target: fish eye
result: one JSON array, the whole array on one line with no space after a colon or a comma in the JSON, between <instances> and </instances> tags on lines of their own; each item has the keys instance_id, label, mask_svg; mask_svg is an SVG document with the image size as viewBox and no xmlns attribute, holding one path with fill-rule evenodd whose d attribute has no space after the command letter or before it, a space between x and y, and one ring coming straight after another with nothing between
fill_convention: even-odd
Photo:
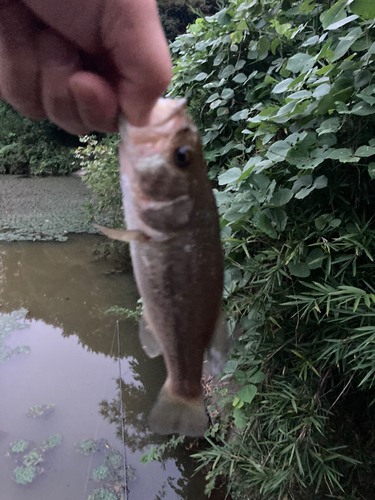
<instances>
[{"instance_id":1,"label":"fish eye","mask_svg":"<svg viewBox=\"0 0 375 500\"><path fill-rule=\"evenodd\" d=\"M192 152L190 147L188 146L183 146L174 150L173 155L173 160L175 165L180 168L183 169L187 168L191 163L192 159Z\"/></svg>"}]
</instances>

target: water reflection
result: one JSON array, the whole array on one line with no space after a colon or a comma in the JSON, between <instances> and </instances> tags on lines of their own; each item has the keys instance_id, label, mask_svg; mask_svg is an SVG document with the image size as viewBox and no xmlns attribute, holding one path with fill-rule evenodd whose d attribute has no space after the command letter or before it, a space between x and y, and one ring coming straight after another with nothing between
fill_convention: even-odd
<instances>
[{"instance_id":1,"label":"water reflection","mask_svg":"<svg viewBox=\"0 0 375 500\"><path fill-rule=\"evenodd\" d=\"M119 379L115 325L116 317L104 313L110 306L117 305L131 309L136 307L138 296L132 276L116 273L116 262L95 260L92 253L100 238L90 235L75 235L64 243L3 243L0 250L1 259L0 314L9 313L22 307L28 310L27 323L30 328L14 333L9 341L11 349L23 345L30 345L30 352L13 357L0 365L0 456L5 457L11 443L24 438L32 439L39 443L58 431L64 437L60 448L55 450L51 464L46 464L46 472L30 487L21 487L12 480L14 465L10 459L1 458L0 482L4 496L13 500L37 500L53 497L57 500L77 498L85 500L96 485L91 475L95 462L77 453L75 445L85 439L106 439L110 445L121 451L121 421L119 401ZM200 500L205 498L203 475L193 475L195 465L183 447L167 450L162 464L153 462L145 466L139 464L140 457L152 444L165 442L163 437L148 433L147 416L165 379L165 369L161 358L151 360L144 354L139 342L136 323L132 320L120 320L121 338L122 394L124 409L126 441L130 465L136 470L136 478L130 485L131 498L162 498L169 499ZM50 418L43 420L26 418L25 413L30 407L50 403L56 404L56 410Z\"/></svg>"}]
</instances>

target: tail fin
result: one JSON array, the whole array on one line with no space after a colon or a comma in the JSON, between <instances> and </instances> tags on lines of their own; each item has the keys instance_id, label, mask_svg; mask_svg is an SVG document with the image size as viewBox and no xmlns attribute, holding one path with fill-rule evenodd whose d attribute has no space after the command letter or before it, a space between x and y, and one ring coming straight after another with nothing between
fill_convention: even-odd
<instances>
[{"instance_id":1,"label":"tail fin","mask_svg":"<svg viewBox=\"0 0 375 500\"><path fill-rule=\"evenodd\" d=\"M164 435L175 433L192 437L197 437L202 436L207 429L208 425L208 419L203 400L201 398L195 401L183 400L172 395L168 391L165 383L161 390L156 403L150 415L149 421L150 427L154 432Z\"/></svg>"}]
</instances>

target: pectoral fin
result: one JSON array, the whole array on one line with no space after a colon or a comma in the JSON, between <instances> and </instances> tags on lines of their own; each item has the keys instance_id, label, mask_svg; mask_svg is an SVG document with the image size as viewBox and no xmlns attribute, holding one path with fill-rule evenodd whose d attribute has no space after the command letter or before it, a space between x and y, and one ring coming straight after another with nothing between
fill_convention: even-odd
<instances>
[{"instance_id":1,"label":"pectoral fin","mask_svg":"<svg viewBox=\"0 0 375 500\"><path fill-rule=\"evenodd\" d=\"M222 370L226 362L229 349L230 342L228 338L228 333L226 317L222 310L217 321L215 331L209 346L206 350L206 358L209 363L210 369L213 375L218 375Z\"/></svg>"},{"instance_id":2,"label":"pectoral fin","mask_svg":"<svg viewBox=\"0 0 375 500\"><path fill-rule=\"evenodd\" d=\"M146 235L146 234L139 230L129 230L111 229L97 224L93 224L97 229L110 238L121 241L126 242L136 241L142 243L149 241L150 237Z\"/></svg>"},{"instance_id":3,"label":"pectoral fin","mask_svg":"<svg viewBox=\"0 0 375 500\"><path fill-rule=\"evenodd\" d=\"M162 346L158 340L156 339L148 325L146 320L143 314L142 315L139 324L139 336L142 347L146 354L151 358L157 357L162 354L163 350Z\"/></svg>"}]
</instances>

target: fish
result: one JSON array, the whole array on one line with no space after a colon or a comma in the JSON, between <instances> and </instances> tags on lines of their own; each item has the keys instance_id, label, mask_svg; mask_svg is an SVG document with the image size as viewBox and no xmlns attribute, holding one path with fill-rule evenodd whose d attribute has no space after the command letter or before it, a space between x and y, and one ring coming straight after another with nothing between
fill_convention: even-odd
<instances>
[{"instance_id":1,"label":"fish","mask_svg":"<svg viewBox=\"0 0 375 500\"><path fill-rule=\"evenodd\" d=\"M201 388L202 366L206 355L216 373L220 372L225 361L227 329L221 306L223 283L223 254L221 245L219 217L203 154L201 142L197 128L186 112L186 100L160 98L153 109L149 125L141 128L132 126L123 121L120 127L122 140L120 144L120 181L127 229L123 231L96 226L107 236L129 242L135 280L143 302L143 315L140 322L140 340L145 351L152 358L162 353L167 370L167 377L149 417L150 429L160 434L179 434L194 437L202 436L209 425Z\"/></svg>"}]
</instances>

